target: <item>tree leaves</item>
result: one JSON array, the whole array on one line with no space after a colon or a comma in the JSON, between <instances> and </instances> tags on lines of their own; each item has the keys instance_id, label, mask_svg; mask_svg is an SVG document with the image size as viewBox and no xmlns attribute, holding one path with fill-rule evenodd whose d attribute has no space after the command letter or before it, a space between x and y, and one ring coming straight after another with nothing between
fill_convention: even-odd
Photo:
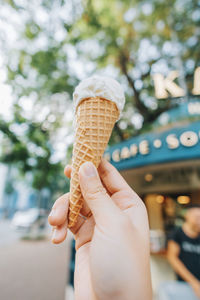
<instances>
[{"instance_id":1,"label":"tree leaves","mask_svg":"<svg viewBox=\"0 0 200 300\"><path fill-rule=\"evenodd\" d=\"M60 162L56 163L51 162L54 146L52 136L57 135L58 127L66 128L67 135L71 136L71 120L68 124L63 116L68 107L74 89L79 80L96 72L114 77L122 83L126 93L126 104L123 117L120 122L116 125L111 138L111 143L115 143L145 131L150 130L154 121L165 111L174 105L172 100L159 100L155 99L152 75L156 72L166 72L177 68L176 63L178 56L182 62L189 89L192 85L192 75L195 67L199 65L200 57L200 32L199 1L177 0L170 1L151 0L153 1L137 0L132 1L124 0L103 0L99 1L85 0L65 0L59 1L43 0L38 7L35 3L35 12L28 10L28 6L18 7L15 1L9 1L4 5L9 5L17 12L19 17L21 8L26 12L22 33L18 38L23 46L13 47L12 55L8 53L7 69L9 81L15 94L15 104L12 123L1 120L0 127L4 135L5 144L9 146L8 152L4 151L2 158L6 163L18 163L22 172L33 172L33 187L40 189L44 187L59 189L65 185L59 184L62 171ZM21 125L26 124L28 128L24 136L18 136L10 130L11 123ZM25 96L32 101L35 114L29 115L20 103L21 99ZM38 118L45 108L50 109L43 118ZM37 17L37 13L43 16L45 11L46 22ZM70 157L72 147L68 146L66 157ZM52 115L57 119L51 123L47 118ZM67 101L62 104L60 110L59 102L62 97ZM135 121L135 115L140 117L140 126Z\"/></svg>"}]
</instances>

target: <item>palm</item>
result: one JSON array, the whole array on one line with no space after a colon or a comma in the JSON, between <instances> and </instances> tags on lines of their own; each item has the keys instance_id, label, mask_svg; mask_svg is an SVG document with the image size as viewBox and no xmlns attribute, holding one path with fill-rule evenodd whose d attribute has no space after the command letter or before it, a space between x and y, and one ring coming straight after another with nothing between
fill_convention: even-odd
<instances>
[{"instance_id":1,"label":"palm","mask_svg":"<svg viewBox=\"0 0 200 300\"><path fill-rule=\"evenodd\" d=\"M93 216L84 223L82 225L79 230L75 235L76 241L76 250L77 248L76 256L75 277L76 293L77 299L90 299L93 290L92 286L91 277L91 272L95 272L95 270L91 270L92 266L91 264L91 260L94 260L98 262L95 268L101 268L102 265L106 274L105 255L100 256L99 250L101 245L105 245L105 253L110 247L114 247L113 243L108 241L107 232L103 232L97 226L94 221ZM142 231L143 226L140 225L145 223L146 219L146 215L145 212L141 206L141 201L138 196L131 191L127 190L122 190L111 195L111 198L116 205L127 215L133 215L133 208L135 211L135 219L134 226L138 227ZM143 210L139 212L140 219L136 217L138 213L141 209ZM133 196L135 199L135 204L133 204ZM146 234L143 229L142 235ZM95 256L98 256L96 260Z\"/></svg>"},{"instance_id":2,"label":"palm","mask_svg":"<svg viewBox=\"0 0 200 300\"><path fill-rule=\"evenodd\" d=\"M98 169L100 179L97 177L90 178L90 181L83 183L80 178L81 191L87 201L94 216L92 216L85 221L81 216L78 216L77 221L74 227L70 228L76 240L75 290L75 299L96 299L93 289L100 299L111 299L110 295L111 291L120 290L127 296L123 299L130 299L130 295L135 294L135 299L147 299L147 295L151 295L149 263L148 259L149 257L148 221L146 211L142 201L127 184L114 167L103 160ZM55 243L60 243L66 238L68 221L67 220L69 200L69 194L65 194L56 201L52 210L54 213L49 216L49 221L52 226L55 226L56 235L53 235L52 240ZM67 167L65 171L66 176L70 178L71 167ZM86 216L88 207L84 205L81 213ZM89 194L88 182L93 189L93 193ZM131 283L126 279L131 278ZM146 290L142 289L145 284Z\"/></svg>"}]
</instances>

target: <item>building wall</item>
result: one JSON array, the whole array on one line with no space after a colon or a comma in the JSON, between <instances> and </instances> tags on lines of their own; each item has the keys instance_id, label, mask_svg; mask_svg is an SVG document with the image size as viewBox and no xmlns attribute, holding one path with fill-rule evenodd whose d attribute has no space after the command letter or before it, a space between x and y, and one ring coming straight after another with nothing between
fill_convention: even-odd
<instances>
[{"instance_id":1,"label":"building wall","mask_svg":"<svg viewBox=\"0 0 200 300\"><path fill-rule=\"evenodd\" d=\"M192 191L191 195L192 201L192 203L199 204L200 204L200 189L198 190Z\"/></svg>"},{"instance_id":2,"label":"building wall","mask_svg":"<svg viewBox=\"0 0 200 300\"><path fill-rule=\"evenodd\" d=\"M154 230L158 230L158 229L162 230L164 229L162 213L162 207L156 200L156 195L154 194L150 194L146 196L144 200L146 205L149 219L150 229Z\"/></svg>"}]
</instances>

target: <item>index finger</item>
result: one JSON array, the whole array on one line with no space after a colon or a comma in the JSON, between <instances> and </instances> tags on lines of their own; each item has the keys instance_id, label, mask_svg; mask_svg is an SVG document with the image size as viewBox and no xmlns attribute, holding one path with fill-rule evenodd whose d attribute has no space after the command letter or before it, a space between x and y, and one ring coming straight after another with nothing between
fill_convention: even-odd
<instances>
[{"instance_id":1,"label":"index finger","mask_svg":"<svg viewBox=\"0 0 200 300\"><path fill-rule=\"evenodd\" d=\"M114 166L111 165L107 160L103 159L102 160L98 168L98 171L102 181L107 190L112 194L113 194L120 191L132 191L128 184Z\"/></svg>"}]
</instances>

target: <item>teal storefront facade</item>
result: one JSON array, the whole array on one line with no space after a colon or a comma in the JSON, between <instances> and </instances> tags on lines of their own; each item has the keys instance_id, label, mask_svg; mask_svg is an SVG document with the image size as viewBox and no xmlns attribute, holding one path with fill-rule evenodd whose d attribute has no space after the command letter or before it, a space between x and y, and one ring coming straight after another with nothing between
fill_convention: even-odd
<instances>
[{"instance_id":1,"label":"teal storefront facade","mask_svg":"<svg viewBox=\"0 0 200 300\"><path fill-rule=\"evenodd\" d=\"M110 148L106 151L105 156L118 170L126 170L139 167L156 164L189 160L200 159L200 121L187 124L181 124L174 127L170 129L154 133L150 133L135 137Z\"/></svg>"},{"instance_id":2,"label":"teal storefront facade","mask_svg":"<svg viewBox=\"0 0 200 300\"><path fill-rule=\"evenodd\" d=\"M187 205L191 203L200 203L200 102L197 98L187 102L181 103L170 111L166 112L164 117L168 121L161 127L159 118L154 125L152 131L132 138L110 147L105 152L104 157L116 167L131 187L137 192L144 202L147 208L151 232L152 236L159 240L161 235L162 237L169 233L173 228L179 224L182 212ZM157 248L156 243L152 242L152 251L159 251L165 246L161 242Z\"/></svg>"}]
</instances>

